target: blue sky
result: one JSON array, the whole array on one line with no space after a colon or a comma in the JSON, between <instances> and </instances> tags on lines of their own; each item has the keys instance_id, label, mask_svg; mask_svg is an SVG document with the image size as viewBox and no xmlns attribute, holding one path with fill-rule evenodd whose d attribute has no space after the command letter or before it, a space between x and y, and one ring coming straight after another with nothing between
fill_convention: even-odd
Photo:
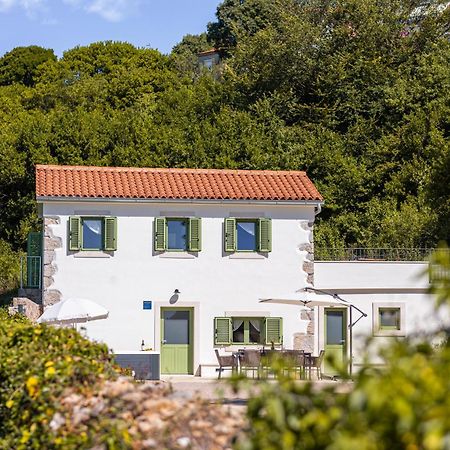
<instances>
[{"instance_id":1,"label":"blue sky","mask_svg":"<svg viewBox=\"0 0 450 450\"><path fill-rule=\"evenodd\" d=\"M138 47L151 46L166 54L186 34L197 34L206 30L206 24L215 19L215 11L221 0L44 0L0 0L0 56L17 46L38 45L53 49L59 57L64 51L79 45L83 45L102 40L128 41Z\"/></svg>"}]
</instances>

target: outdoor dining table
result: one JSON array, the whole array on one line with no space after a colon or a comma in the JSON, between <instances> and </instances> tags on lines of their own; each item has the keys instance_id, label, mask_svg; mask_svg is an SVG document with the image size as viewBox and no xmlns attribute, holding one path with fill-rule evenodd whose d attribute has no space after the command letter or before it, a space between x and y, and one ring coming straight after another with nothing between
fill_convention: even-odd
<instances>
[{"instance_id":1,"label":"outdoor dining table","mask_svg":"<svg viewBox=\"0 0 450 450\"><path fill-rule=\"evenodd\" d=\"M299 355L303 356L302 366L297 367L300 368L300 373L306 378L311 379L311 372L313 364L313 358L311 352L303 352L299 351ZM243 368L242 365L242 359L248 349L239 349L238 351L232 352L233 357L237 360L241 372ZM272 353L283 355L283 350L271 350L261 349L260 352L261 356L268 356ZM260 364L260 369L264 369L261 363Z\"/></svg>"}]
</instances>

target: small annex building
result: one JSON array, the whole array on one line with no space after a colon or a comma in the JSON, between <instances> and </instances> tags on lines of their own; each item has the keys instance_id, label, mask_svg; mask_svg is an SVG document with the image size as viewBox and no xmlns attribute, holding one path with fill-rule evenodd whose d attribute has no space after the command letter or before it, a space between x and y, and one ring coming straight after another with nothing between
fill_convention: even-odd
<instances>
[{"instance_id":1,"label":"small annex building","mask_svg":"<svg viewBox=\"0 0 450 450\"><path fill-rule=\"evenodd\" d=\"M281 347L306 349L316 353L311 316L288 305L260 304L259 299L287 292L295 292L313 284L313 223L324 199L304 171L285 171L127 168L39 165L36 169L36 197L43 222L42 261L42 302L44 307L70 297L87 298L105 307L109 312L109 318L85 324L89 338L104 342L115 352L139 351L144 348L161 354L161 373L214 376L217 363L214 350L231 351L242 348Z\"/></svg>"}]
</instances>

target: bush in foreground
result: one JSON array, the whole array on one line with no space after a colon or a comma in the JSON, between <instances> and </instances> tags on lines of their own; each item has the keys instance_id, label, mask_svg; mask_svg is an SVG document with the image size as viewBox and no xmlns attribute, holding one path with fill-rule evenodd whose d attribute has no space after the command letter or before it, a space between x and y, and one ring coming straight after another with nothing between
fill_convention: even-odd
<instances>
[{"instance_id":1,"label":"bush in foreground","mask_svg":"<svg viewBox=\"0 0 450 450\"><path fill-rule=\"evenodd\" d=\"M41 325L34 325L20 315L10 316L0 308L0 449L29 450L53 449L70 450L90 449L94 450L192 449L219 450L231 447L232 442L244 422L240 413L219 405L212 405L201 399L188 400L173 398L170 386L166 384L138 383L129 378L117 376L106 346L90 342L73 329L62 329Z\"/></svg>"},{"instance_id":2,"label":"bush in foreground","mask_svg":"<svg viewBox=\"0 0 450 450\"><path fill-rule=\"evenodd\" d=\"M50 432L49 424L59 406L59 399L65 389L74 387L80 392L87 391L101 379L110 379L116 376L106 346L92 343L70 328L58 328L42 325L34 325L20 315L11 316L2 308L0 314L0 424L0 448L28 449L51 448L54 444L54 437Z\"/></svg>"}]
</instances>

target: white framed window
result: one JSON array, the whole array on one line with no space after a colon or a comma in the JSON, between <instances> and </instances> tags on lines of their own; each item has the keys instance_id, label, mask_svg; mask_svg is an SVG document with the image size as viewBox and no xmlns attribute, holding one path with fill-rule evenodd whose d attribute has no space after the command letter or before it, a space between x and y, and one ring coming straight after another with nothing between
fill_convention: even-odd
<instances>
[{"instance_id":1,"label":"white framed window","mask_svg":"<svg viewBox=\"0 0 450 450\"><path fill-rule=\"evenodd\" d=\"M228 253L241 252L253 253L260 252L267 253L272 251L272 227L271 220L267 218L226 218L224 222L224 251Z\"/></svg>"},{"instance_id":2,"label":"white framed window","mask_svg":"<svg viewBox=\"0 0 450 450\"><path fill-rule=\"evenodd\" d=\"M405 323L405 303L389 302L385 302L383 303L373 303L373 332L374 336L406 336Z\"/></svg>"},{"instance_id":3,"label":"white framed window","mask_svg":"<svg viewBox=\"0 0 450 450\"><path fill-rule=\"evenodd\" d=\"M283 337L282 324L282 318L278 317L242 317L237 316L233 317L216 317L214 320L214 345L281 345Z\"/></svg>"},{"instance_id":4,"label":"white framed window","mask_svg":"<svg viewBox=\"0 0 450 450\"><path fill-rule=\"evenodd\" d=\"M156 217L154 220L154 250L160 252L201 252L201 218L169 217Z\"/></svg>"},{"instance_id":5,"label":"white framed window","mask_svg":"<svg viewBox=\"0 0 450 450\"><path fill-rule=\"evenodd\" d=\"M90 252L113 251L117 250L117 218L109 216L70 216L68 223L68 245L70 251L85 251Z\"/></svg>"}]
</instances>

